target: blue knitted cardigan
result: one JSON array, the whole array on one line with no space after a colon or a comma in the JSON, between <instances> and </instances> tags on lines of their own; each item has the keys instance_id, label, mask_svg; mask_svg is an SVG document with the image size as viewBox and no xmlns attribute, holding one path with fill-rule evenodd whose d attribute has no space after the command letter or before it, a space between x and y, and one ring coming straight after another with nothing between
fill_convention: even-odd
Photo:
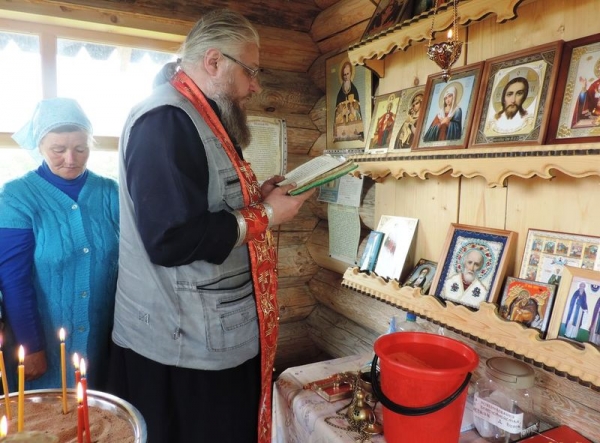
<instances>
[{"instance_id":1,"label":"blue knitted cardigan","mask_svg":"<svg viewBox=\"0 0 600 443\"><path fill-rule=\"evenodd\" d=\"M108 348L112 328L118 257L119 217L117 184L114 180L102 177L88 171L88 176L76 202L33 171L6 184L0 193L0 228L27 229L32 230L35 238L35 248L33 260L33 282L45 337L48 371L39 379L26 383L26 389L60 388L61 384L59 328L64 327L67 333L66 346L68 361L74 352L87 359L89 385L93 386L106 376L108 364ZM4 354L7 361L8 380L12 391L16 388L16 350L18 343L11 342L10 328L5 333ZM73 371L69 371L68 386L74 387Z\"/></svg>"}]
</instances>

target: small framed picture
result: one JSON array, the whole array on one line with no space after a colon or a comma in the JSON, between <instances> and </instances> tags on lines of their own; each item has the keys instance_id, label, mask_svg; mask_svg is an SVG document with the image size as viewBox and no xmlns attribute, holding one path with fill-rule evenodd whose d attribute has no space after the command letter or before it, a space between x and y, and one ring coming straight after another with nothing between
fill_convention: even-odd
<instances>
[{"instance_id":1,"label":"small framed picture","mask_svg":"<svg viewBox=\"0 0 600 443\"><path fill-rule=\"evenodd\" d=\"M499 305L499 315L507 320L519 322L527 327L539 330L543 339L547 330L556 292L556 285L552 284L531 281L508 276L506 281Z\"/></svg>"},{"instance_id":2,"label":"small framed picture","mask_svg":"<svg viewBox=\"0 0 600 443\"><path fill-rule=\"evenodd\" d=\"M549 110L551 105L561 57L562 40L547 44L486 60L482 80L483 84L475 113L470 143L470 147L501 145L529 145L540 144L544 142L550 114Z\"/></svg>"},{"instance_id":3,"label":"small framed picture","mask_svg":"<svg viewBox=\"0 0 600 443\"><path fill-rule=\"evenodd\" d=\"M563 338L583 343L589 342L595 345L600 345L600 272L587 269L583 269L566 266L563 272L562 280L558 290L547 333L547 338Z\"/></svg>"},{"instance_id":4,"label":"small framed picture","mask_svg":"<svg viewBox=\"0 0 600 443\"><path fill-rule=\"evenodd\" d=\"M428 294L437 267L437 263L421 258L416 265L402 286L406 286L416 288L420 288L422 294Z\"/></svg>"},{"instance_id":5,"label":"small framed picture","mask_svg":"<svg viewBox=\"0 0 600 443\"><path fill-rule=\"evenodd\" d=\"M396 92L376 97L375 100L371 123L368 134L365 150L366 153L388 152L387 151L390 144L393 130L395 123L398 106L400 102L400 92Z\"/></svg>"},{"instance_id":6,"label":"small framed picture","mask_svg":"<svg viewBox=\"0 0 600 443\"><path fill-rule=\"evenodd\" d=\"M425 89L424 85L406 89L399 91L400 100L396 114L395 124L392 132L391 141L389 148L389 152L404 150L409 150L416 135L416 127L419 116L423 107L423 102Z\"/></svg>"},{"instance_id":7,"label":"small framed picture","mask_svg":"<svg viewBox=\"0 0 600 443\"><path fill-rule=\"evenodd\" d=\"M519 278L558 285L561 281L563 267L568 266L596 270L600 270L600 256L597 251L600 246L600 237L534 229L529 229L526 240L519 274Z\"/></svg>"},{"instance_id":8,"label":"small framed picture","mask_svg":"<svg viewBox=\"0 0 600 443\"><path fill-rule=\"evenodd\" d=\"M326 60L327 146L331 149L365 149L365 137L371 117L371 71L363 66L355 66L349 61L348 54L344 52Z\"/></svg>"},{"instance_id":9,"label":"small framed picture","mask_svg":"<svg viewBox=\"0 0 600 443\"><path fill-rule=\"evenodd\" d=\"M367 243L361 259L359 269L362 271L374 271L377 260L377 258L382 242L383 238L385 234L383 232L375 231L371 231L367 240Z\"/></svg>"},{"instance_id":10,"label":"small framed picture","mask_svg":"<svg viewBox=\"0 0 600 443\"><path fill-rule=\"evenodd\" d=\"M591 143L600 141L600 33L564 43L562 59L556 89L556 96L563 100L555 100L552 111L547 140L547 144L574 143Z\"/></svg>"},{"instance_id":11,"label":"small framed picture","mask_svg":"<svg viewBox=\"0 0 600 443\"><path fill-rule=\"evenodd\" d=\"M456 224L451 224L432 285L432 294L439 298L477 309L481 302L495 303L499 297L501 286L505 276L512 266L517 233L510 231Z\"/></svg>"},{"instance_id":12,"label":"small framed picture","mask_svg":"<svg viewBox=\"0 0 600 443\"><path fill-rule=\"evenodd\" d=\"M380 0L373 15L370 20L361 38L361 42L389 29L398 23L412 17L413 4L413 0Z\"/></svg>"},{"instance_id":13,"label":"small framed picture","mask_svg":"<svg viewBox=\"0 0 600 443\"><path fill-rule=\"evenodd\" d=\"M483 66L483 62L454 70L451 78L448 82L444 81L441 74L430 75L427 81L424 99L424 110L421 117L418 121L416 131L418 135L416 142L412 146L413 150L436 149L447 149L466 148L469 138L476 100L479 90Z\"/></svg>"},{"instance_id":14,"label":"small framed picture","mask_svg":"<svg viewBox=\"0 0 600 443\"><path fill-rule=\"evenodd\" d=\"M398 216L382 215L378 224L377 230L385 234L378 256L374 272L379 276L392 279L400 280L402 274L412 245L418 222L418 219Z\"/></svg>"}]
</instances>

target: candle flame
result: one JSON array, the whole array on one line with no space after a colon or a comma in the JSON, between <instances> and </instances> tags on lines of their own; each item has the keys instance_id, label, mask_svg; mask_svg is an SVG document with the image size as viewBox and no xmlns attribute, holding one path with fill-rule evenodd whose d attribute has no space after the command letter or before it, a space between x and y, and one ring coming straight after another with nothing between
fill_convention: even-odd
<instances>
[{"instance_id":1,"label":"candle flame","mask_svg":"<svg viewBox=\"0 0 600 443\"><path fill-rule=\"evenodd\" d=\"M21 345L20 344L18 352L19 364L23 364L25 356L25 352L23 346Z\"/></svg>"},{"instance_id":2,"label":"candle flame","mask_svg":"<svg viewBox=\"0 0 600 443\"><path fill-rule=\"evenodd\" d=\"M81 375L82 377L86 377L86 364L84 359L82 358L80 361L80 369Z\"/></svg>"},{"instance_id":3,"label":"candle flame","mask_svg":"<svg viewBox=\"0 0 600 443\"><path fill-rule=\"evenodd\" d=\"M79 368L79 357L77 353L74 353L72 358L73 362L73 365L77 371Z\"/></svg>"},{"instance_id":4,"label":"candle flame","mask_svg":"<svg viewBox=\"0 0 600 443\"><path fill-rule=\"evenodd\" d=\"M6 437L8 433L8 426L7 419L5 415L4 414L0 420L0 437Z\"/></svg>"},{"instance_id":5,"label":"candle flame","mask_svg":"<svg viewBox=\"0 0 600 443\"><path fill-rule=\"evenodd\" d=\"M80 406L83 402L83 388L81 383L80 381L77 385L77 401Z\"/></svg>"},{"instance_id":6,"label":"candle flame","mask_svg":"<svg viewBox=\"0 0 600 443\"><path fill-rule=\"evenodd\" d=\"M451 28L448 32L447 37L448 35L448 39L451 39L453 35L453 31Z\"/></svg>"},{"instance_id":7,"label":"candle flame","mask_svg":"<svg viewBox=\"0 0 600 443\"><path fill-rule=\"evenodd\" d=\"M65 336L66 334L64 328L60 328L59 333L59 338L61 342L64 342L65 340Z\"/></svg>"}]
</instances>

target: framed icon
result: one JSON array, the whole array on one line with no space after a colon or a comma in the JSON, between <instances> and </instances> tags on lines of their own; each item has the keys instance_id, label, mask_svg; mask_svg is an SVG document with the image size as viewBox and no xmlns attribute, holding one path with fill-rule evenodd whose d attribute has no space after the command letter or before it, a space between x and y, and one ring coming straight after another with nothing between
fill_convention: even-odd
<instances>
[{"instance_id":1,"label":"framed icon","mask_svg":"<svg viewBox=\"0 0 600 443\"><path fill-rule=\"evenodd\" d=\"M570 143L583 143L600 142L600 33L590 36L571 41L564 44L561 64L556 89L556 96L563 99L554 101L548 133L547 143L551 144Z\"/></svg>"},{"instance_id":2,"label":"framed icon","mask_svg":"<svg viewBox=\"0 0 600 443\"><path fill-rule=\"evenodd\" d=\"M363 66L353 66L346 53L342 53L326 60L327 139L327 145L329 149L346 149L359 148L364 149L366 135L371 115L371 71Z\"/></svg>"},{"instance_id":3,"label":"framed icon","mask_svg":"<svg viewBox=\"0 0 600 443\"><path fill-rule=\"evenodd\" d=\"M372 117L365 148L366 153L388 152L387 151L392 139L392 135L397 115L397 111L400 100L400 92L393 92L395 93L386 94L375 98L374 108L372 113Z\"/></svg>"},{"instance_id":4,"label":"framed icon","mask_svg":"<svg viewBox=\"0 0 600 443\"><path fill-rule=\"evenodd\" d=\"M363 34L360 41L365 41L378 34L382 33L391 28L396 24L405 20L412 16L413 4L413 0L380 0L380 1Z\"/></svg>"},{"instance_id":5,"label":"framed icon","mask_svg":"<svg viewBox=\"0 0 600 443\"><path fill-rule=\"evenodd\" d=\"M431 293L439 298L477 309L481 302L495 303L498 298L504 277L512 266L517 233L512 231L457 224L451 224L432 285Z\"/></svg>"},{"instance_id":6,"label":"framed icon","mask_svg":"<svg viewBox=\"0 0 600 443\"><path fill-rule=\"evenodd\" d=\"M422 294L428 294L437 267L437 263L421 258L417 263L406 280L401 285L416 288L420 288Z\"/></svg>"},{"instance_id":7,"label":"framed icon","mask_svg":"<svg viewBox=\"0 0 600 443\"><path fill-rule=\"evenodd\" d=\"M396 114L395 125L392 132L391 142L388 148L389 152L404 150L409 150L416 136L416 127L423 105L425 86L421 85L399 91L400 100Z\"/></svg>"},{"instance_id":8,"label":"framed icon","mask_svg":"<svg viewBox=\"0 0 600 443\"><path fill-rule=\"evenodd\" d=\"M583 343L587 342L600 346L600 272L592 270L566 266L563 273L563 278L559 287L548 330L547 338L562 338Z\"/></svg>"},{"instance_id":9,"label":"framed icon","mask_svg":"<svg viewBox=\"0 0 600 443\"><path fill-rule=\"evenodd\" d=\"M424 100L424 111L417 124L417 138L413 144L412 150L460 148L466 148L473 118L475 105L479 90L483 66L483 62L454 70L452 76L448 82L444 81L441 74L430 75L427 81Z\"/></svg>"},{"instance_id":10,"label":"framed icon","mask_svg":"<svg viewBox=\"0 0 600 443\"><path fill-rule=\"evenodd\" d=\"M533 229L529 229L526 240L519 274L519 278L558 285L561 281L563 267L568 266L587 269L600 270L600 256L597 251L600 246L600 237L569 233Z\"/></svg>"},{"instance_id":11,"label":"framed icon","mask_svg":"<svg viewBox=\"0 0 600 443\"><path fill-rule=\"evenodd\" d=\"M508 320L520 323L527 327L536 329L540 331L542 337L545 336L548 326L556 292L556 285L545 283L532 281L509 276L507 278L499 305L499 312L500 316Z\"/></svg>"},{"instance_id":12,"label":"framed icon","mask_svg":"<svg viewBox=\"0 0 600 443\"><path fill-rule=\"evenodd\" d=\"M490 59L485 61L481 93L477 104L469 146L474 147L504 145L525 145L542 144L545 138L552 102L561 56L562 40Z\"/></svg>"}]
</instances>

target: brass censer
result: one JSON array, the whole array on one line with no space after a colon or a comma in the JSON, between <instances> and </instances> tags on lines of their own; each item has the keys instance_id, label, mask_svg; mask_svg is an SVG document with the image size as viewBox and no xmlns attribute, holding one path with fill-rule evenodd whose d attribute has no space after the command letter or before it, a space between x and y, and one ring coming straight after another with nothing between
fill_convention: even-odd
<instances>
[{"instance_id":1,"label":"brass censer","mask_svg":"<svg viewBox=\"0 0 600 443\"><path fill-rule=\"evenodd\" d=\"M370 372L360 370L352 375L353 396L351 402L346 408L345 416L349 425L349 429L362 434L375 435L383 433L383 426L377 421L374 410L378 401L373 393L370 377Z\"/></svg>"}]
</instances>

